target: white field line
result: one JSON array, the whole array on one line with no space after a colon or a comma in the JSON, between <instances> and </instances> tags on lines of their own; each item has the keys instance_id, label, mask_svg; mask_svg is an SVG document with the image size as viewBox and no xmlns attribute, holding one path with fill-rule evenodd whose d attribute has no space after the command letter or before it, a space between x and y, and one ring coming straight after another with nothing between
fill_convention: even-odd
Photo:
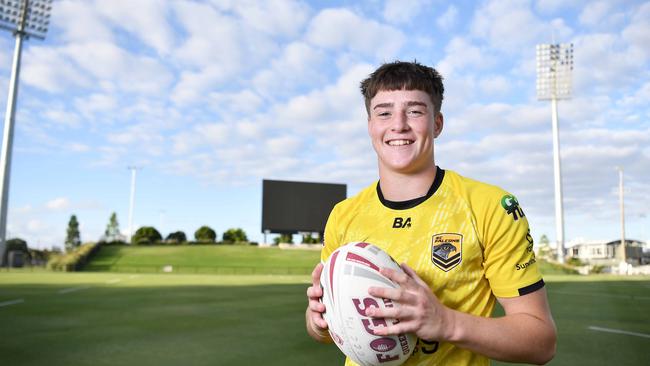
<instances>
[{"instance_id":1,"label":"white field line","mask_svg":"<svg viewBox=\"0 0 650 366\"><path fill-rule=\"evenodd\" d=\"M650 296L623 295L617 294L590 293L579 292L557 291L551 291L553 290L547 292L555 294L574 295L590 296L601 297L622 298L622 299L645 300L650 300Z\"/></svg>"},{"instance_id":2,"label":"white field line","mask_svg":"<svg viewBox=\"0 0 650 366\"><path fill-rule=\"evenodd\" d=\"M8 300L10 301L0 302L0 307L8 306L17 304L25 302L24 301L24 299L20 298L22 299Z\"/></svg>"},{"instance_id":3,"label":"white field line","mask_svg":"<svg viewBox=\"0 0 650 366\"><path fill-rule=\"evenodd\" d=\"M80 286L76 287L66 288L58 291L57 293L60 294L65 294L83 290L90 288L90 286Z\"/></svg>"},{"instance_id":4,"label":"white field line","mask_svg":"<svg viewBox=\"0 0 650 366\"><path fill-rule=\"evenodd\" d=\"M105 282L108 284L112 284L117 283L123 281L120 279L112 279Z\"/></svg>"},{"instance_id":5,"label":"white field line","mask_svg":"<svg viewBox=\"0 0 650 366\"><path fill-rule=\"evenodd\" d=\"M594 326L589 326L588 329L595 331L606 332L620 334L630 335L639 337L650 338L650 334L648 334L633 332L615 329L606 328Z\"/></svg>"}]
</instances>

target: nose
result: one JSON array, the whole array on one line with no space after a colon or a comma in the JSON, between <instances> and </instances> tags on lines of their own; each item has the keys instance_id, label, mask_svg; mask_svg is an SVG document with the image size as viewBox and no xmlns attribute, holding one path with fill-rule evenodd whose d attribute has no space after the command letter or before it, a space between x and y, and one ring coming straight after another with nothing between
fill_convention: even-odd
<instances>
[{"instance_id":1,"label":"nose","mask_svg":"<svg viewBox=\"0 0 650 366\"><path fill-rule=\"evenodd\" d=\"M392 131L397 132L407 131L409 128L407 117L405 112L395 113L392 123L391 128Z\"/></svg>"}]
</instances>

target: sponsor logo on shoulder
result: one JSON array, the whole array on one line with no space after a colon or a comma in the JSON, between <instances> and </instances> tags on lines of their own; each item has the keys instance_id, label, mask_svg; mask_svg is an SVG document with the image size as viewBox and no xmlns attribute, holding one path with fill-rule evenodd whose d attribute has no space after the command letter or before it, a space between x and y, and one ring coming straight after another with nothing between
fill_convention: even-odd
<instances>
[{"instance_id":1,"label":"sponsor logo on shoulder","mask_svg":"<svg viewBox=\"0 0 650 366\"><path fill-rule=\"evenodd\" d=\"M462 261L462 243L463 235L456 233L443 233L432 236L432 246L431 259L434 265L435 265L440 269L447 272L457 266Z\"/></svg>"},{"instance_id":2,"label":"sponsor logo on shoulder","mask_svg":"<svg viewBox=\"0 0 650 366\"><path fill-rule=\"evenodd\" d=\"M505 209L508 214L513 216L514 221L516 221L520 218L525 216L525 215L516 198L512 195L506 194L501 199L501 206Z\"/></svg>"}]
</instances>

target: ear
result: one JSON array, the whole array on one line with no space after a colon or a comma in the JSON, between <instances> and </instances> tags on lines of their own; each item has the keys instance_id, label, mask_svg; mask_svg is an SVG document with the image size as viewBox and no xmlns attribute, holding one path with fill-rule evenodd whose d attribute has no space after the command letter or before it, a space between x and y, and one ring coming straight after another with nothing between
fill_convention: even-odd
<instances>
[{"instance_id":1,"label":"ear","mask_svg":"<svg viewBox=\"0 0 650 366\"><path fill-rule=\"evenodd\" d=\"M444 123L444 118L442 113L439 112L435 114L434 121L434 138L437 138L441 133L443 129Z\"/></svg>"}]
</instances>

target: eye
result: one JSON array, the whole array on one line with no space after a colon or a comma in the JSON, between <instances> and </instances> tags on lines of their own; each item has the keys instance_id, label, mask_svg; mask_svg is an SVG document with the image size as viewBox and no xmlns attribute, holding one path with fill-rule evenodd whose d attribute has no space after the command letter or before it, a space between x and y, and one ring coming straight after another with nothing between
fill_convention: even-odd
<instances>
[{"instance_id":1,"label":"eye","mask_svg":"<svg viewBox=\"0 0 650 366\"><path fill-rule=\"evenodd\" d=\"M386 118L391 116L391 113L387 111L382 111L384 112L379 112L378 111L377 116L382 118Z\"/></svg>"}]
</instances>

